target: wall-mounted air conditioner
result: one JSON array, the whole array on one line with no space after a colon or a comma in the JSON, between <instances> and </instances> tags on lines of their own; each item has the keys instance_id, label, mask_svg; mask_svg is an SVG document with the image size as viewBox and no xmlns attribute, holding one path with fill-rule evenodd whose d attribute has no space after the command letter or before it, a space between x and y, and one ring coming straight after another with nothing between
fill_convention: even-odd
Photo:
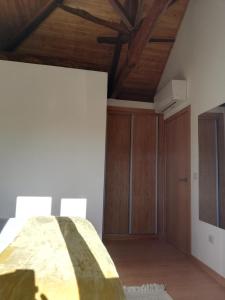
<instances>
[{"instance_id":1,"label":"wall-mounted air conditioner","mask_svg":"<svg viewBox=\"0 0 225 300\"><path fill-rule=\"evenodd\" d=\"M154 100L155 104L155 108L156 112L161 113L162 113L173 107L179 106L181 104L187 100L187 84L186 80L171 80L165 87L158 91L156 95Z\"/></svg>"}]
</instances>

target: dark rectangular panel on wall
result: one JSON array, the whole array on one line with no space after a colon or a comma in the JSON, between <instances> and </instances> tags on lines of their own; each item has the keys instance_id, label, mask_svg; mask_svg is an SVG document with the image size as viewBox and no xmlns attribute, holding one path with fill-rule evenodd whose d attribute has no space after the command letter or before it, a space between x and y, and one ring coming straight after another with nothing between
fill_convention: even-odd
<instances>
[{"instance_id":1,"label":"dark rectangular panel on wall","mask_svg":"<svg viewBox=\"0 0 225 300\"><path fill-rule=\"evenodd\" d=\"M132 205L132 214L131 218L132 222L131 230L133 234L153 234L156 230L156 221L155 217L156 207L156 114L140 114L142 113L133 115L133 127L132 154L132 197L131 201Z\"/></svg>"},{"instance_id":2,"label":"dark rectangular panel on wall","mask_svg":"<svg viewBox=\"0 0 225 300\"><path fill-rule=\"evenodd\" d=\"M219 174L218 178L219 190L219 227L225 229L225 125L224 114L219 114L217 127L218 125L218 156L219 166L218 170Z\"/></svg>"},{"instance_id":3,"label":"dark rectangular panel on wall","mask_svg":"<svg viewBox=\"0 0 225 300\"><path fill-rule=\"evenodd\" d=\"M199 118L199 190L201 191L199 194L199 216L200 220L207 222L214 225L217 225L217 189L218 181L217 171L218 173L217 166L217 122L216 118L209 117L205 114L203 118Z\"/></svg>"},{"instance_id":4,"label":"dark rectangular panel on wall","mask_svg":"<svg viewBox=\"0 0 225 300\"><path fill-rule=\"evenodd\" d=\"M199 128L199 216L200 220L204 221L213 225L225 228L225 156L225 141L224 118L224 113L218 112L209 112L200 115L198 120Z\"/></svg>"},{"instance_id":5,"label":"dark rectangular panel on wall","mask_svg":"<svg viewBox=\"0 0 225 300\"><path fill-rule=\"evenodd\" d=\"M130 150L131 140L131 113L125 113L109 112L107 122L107 136L106 159L106 174L105 197L104 231L105 234L129 234L129 200L130 178L130 156L131 148Z\"/></svg>"}]
</instances>

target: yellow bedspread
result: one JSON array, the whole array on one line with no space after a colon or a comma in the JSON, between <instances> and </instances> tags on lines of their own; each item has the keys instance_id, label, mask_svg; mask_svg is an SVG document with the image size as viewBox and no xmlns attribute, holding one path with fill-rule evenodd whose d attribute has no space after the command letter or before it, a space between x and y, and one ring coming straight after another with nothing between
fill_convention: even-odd
<instances>
[{"instance_id":1,"label":"yellow bedspread","mask_svg":"<svg viewBox=\"0 0 225 300\"><path fill-rule=\"evenodd\" d=\"M23 228L13 243L0 254L0 299L3 300L104 300L125 300L123 290L114 265L107 251L103 245L92 225L88 221L77 218L52 217L36 217L28 220Z\"/></svg>"}]
</instances>

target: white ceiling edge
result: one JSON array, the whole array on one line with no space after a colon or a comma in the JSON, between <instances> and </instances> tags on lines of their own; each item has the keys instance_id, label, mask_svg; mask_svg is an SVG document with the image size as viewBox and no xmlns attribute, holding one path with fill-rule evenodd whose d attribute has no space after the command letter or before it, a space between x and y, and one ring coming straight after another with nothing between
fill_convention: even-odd
<instances>
[{"instance_id":1,"label":"white ceiling edge","mask_svg":"<svg viewBox=\"0 0 225 300\"><path fill-rule=\"evenodd\" d=\"M114 99L110 98L109 100L108 98L107 105L110 106L123 107L132 108L149 109L155 109L155 107L154 103L144 102L138 101L134 101L124 100Z\"/></svg>"}]
</instances>

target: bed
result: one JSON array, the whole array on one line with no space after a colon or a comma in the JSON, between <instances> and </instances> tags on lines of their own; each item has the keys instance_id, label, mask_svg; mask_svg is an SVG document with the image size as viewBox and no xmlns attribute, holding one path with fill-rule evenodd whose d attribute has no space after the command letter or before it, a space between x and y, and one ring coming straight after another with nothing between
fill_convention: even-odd
<instances>
[{"instance_id":1,"label":"bed","mask_svg":"<svg viewBox=\"0 0 225 300\"><path fill-rule=\"evenodd\" d=\"M99 238L93 226L86 220L79 218L57 217L34 217L20 223L20 227L15 237L0 253L0 300L79 300L125 300L124 292L115 267L106 249Z\"/></svg>"}]
</instances>

